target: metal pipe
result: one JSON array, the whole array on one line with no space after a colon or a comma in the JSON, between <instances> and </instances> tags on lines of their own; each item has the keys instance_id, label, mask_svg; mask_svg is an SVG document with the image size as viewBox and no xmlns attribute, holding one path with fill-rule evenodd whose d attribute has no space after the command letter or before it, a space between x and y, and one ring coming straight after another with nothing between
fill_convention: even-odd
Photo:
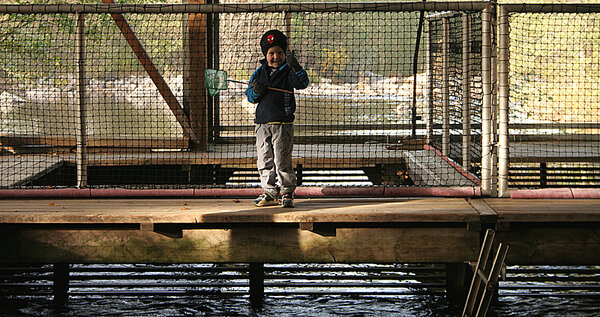
<instances>
[{"instance_id":1,"label":"metal pipe","mask_svg":"<svg viewBox=\"0 0 600 317\"><path fill-rule=\"evenodd\" d=\"M470 65L471 51L470 41L471 35L471 19L469 13L463 13L462 20L462 91L462 108L463 125L462 148L462 167L468 170L470 167L470 161L471 157L470 153L471 145L471 93L470 95L471 69Z\"/></svg>"},{"instance_id":2,"label":"metal pipe","mask_svg":"<svg viewBox=\"0 0 600 317\"><path fill-rule=\"evenodd\" d=\"M86 136L87 132L86 115L86 100L85 89L86 85L85 62L85 14L78 12L76 14L76 48L77 62L78 100L79 108L77 113L78 119L76 138L76 158L77 180L77 187L82 188L87 187L87 145Z\"/></svg>"},{"instance_id":3,"label":"metal pipe","mask_svg":"<svg viewBox=\"0 0 600 317\"><path fill-rule=\"evenodd\" d=\"M419 52L424 20L424 11L421 11L420 14L418 28L417 30L415 48L413 58L413 92L412 96L411 117L412 128L411 135L412 137L416 137L417 125L417 82L418 62Z\"/></svg>"},{"instance_id":4,"label":"metal pipe","mask_svg":"<svg viewBox=\"0 0 600 317\"><path fill-rule=\"evenodd\" d=\"M498 181L498 197L508 197L508 191L509 157L509 65L509 29L508 12L501 4L498 8L499 19L498 17L498 67L499 65L498 74L499 120L499 144Z\"/></svg>"},{"instance_id":5,"label":"metal pipe","mask_svg":"<svg viewBox=\"0 0 600 317\"><path fill-rule=\"evenodd\" d=\"M524 190L514 190L510 192L510 198L515 199L600 199L600 189L596 188L544 188L546 189Z\"/></svg>"},{"instance_id":6,"label":"metal pipe","mask_svg":"<svg viewBox=\"0 0 600 317\"><path fill-rule=\"evenodd\" d=\"M44 5L0 5L0 13L19 13L23 14L42 13L73 13L77 12L88 13L108 13L112 14L119 13L236 13L259 12L281 12L285 11L296 12L398 12L431 11L479 11L489 4L483 1L445 2L430 2L416 1L414 2L348 3L289 3L257 4L66 4Z\"/></svg>"},{"instance_id":7,"label":"metal pipe","mask_svg":"<svg viewBox=\"0 0 600 317\"><path fill-rule=\"evenodd\" d=\"M488 5L482 12L482 86L483 93L482 108L482 144L481 171L482 185L481 187L483 196L490 196L492 192L491 189L492 185L491 156L491 151L492 147L491 140L491 106L492 102L491 63L491 15L492 5Z\"/></svg>"},{"instance_id":8,"label":"metal pipe","mask_svg":"<svg viewBox=\"0 0 600 317\"><path fill-rule=\"evenodd\" d=\"M427 113L426 130L426 144L432 144L433 128L434 124L433 117L433 65L431 57L431 32L430 34L431 26L431 21L427 20L426 29L425 33L427 34L426 46L426 59L427 71L426 75L427 81L427 85L425 97L425 101L427 105L428 109Z\"/></svg>"},{"instance_id":9,"label":"metal pipe","mask_svg":"<svg viewBox=\"0 0 600 317\"><path fill-rule=\"evenodd\" d=\"M449 36L449 23L448 18L443 18L442 29L443 34L442 43L442 153L444 156L448 156L450 151L450 115L449 113L450 109L449 86Z\"/></svg>"},{"instance_id":10,"label":"metal pipe","mask_svg":"<svg viewBox=\"0 0 600 317\"><path fill-rule=\"evenodd\" d=\"M481 181L475 176L466 170L461 166L446 156L445 156L438 150L434 147L429 145L425 145L423 149L432 151L438 155L458 172L466 178L468 179L475 184L479 186L481 185Z\"/></svg>"},{"instance_id":11,"label":"metal pipe","mask_svg":"<svg viewBox=\"0 0 600 317\"><path fill-rule=\"evenodd\" d=\"M492 179L491 184L491 197L498 197L498 146L497 148L498 140L498 109L497 98L498 94L497 61L498 58L497 53L497 12L496 10L497 6L495 2L491 9L491 16L490 31L491 35L490 39L491 49L491 88L492 86L491 95L491 135L490 137L492 146L491 147L491 167L490 165Z\"/></svg>"},{"instance_id":12,"label":"metal pipe","mask_svg":"<svg viewBox=\"0 0 600 317\"><path fill-rule=\"evenodd\" d=\"M170 198L193 197L198 198L207 197L255 197L262 193L261 188L223 189L143 189L139 190L133 189L113 189L91 188L81 189L69 188L67 189L0 189L0 198L155 198L159 197ZM481 194L478 187L468 187L463 187L370 187L358 188L346 187L298 187L295 193L297 197L370 197L374 198L391 197L479 197Z\"/></svg>"}]
</instances>

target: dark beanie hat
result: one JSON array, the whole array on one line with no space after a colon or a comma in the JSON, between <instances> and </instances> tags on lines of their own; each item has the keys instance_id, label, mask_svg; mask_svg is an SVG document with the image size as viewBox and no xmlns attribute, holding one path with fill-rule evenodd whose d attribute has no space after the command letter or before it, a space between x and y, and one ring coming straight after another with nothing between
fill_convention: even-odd
<instances>
[{"instance_id":1,"label":"dark beanie hat","mask_svg":"<svg viewBox=\"0 0 600 317\"><path fill-rule=\"evenodd\" d=\"M281 32L277 30L270 30L265 33L262 37L260 43L261 48L263 55L267 56L266 55L268 51L271 47L277 46L281 47L284 52L288 51L287 50L287 37Z\"/></svg>"}]
</instances>

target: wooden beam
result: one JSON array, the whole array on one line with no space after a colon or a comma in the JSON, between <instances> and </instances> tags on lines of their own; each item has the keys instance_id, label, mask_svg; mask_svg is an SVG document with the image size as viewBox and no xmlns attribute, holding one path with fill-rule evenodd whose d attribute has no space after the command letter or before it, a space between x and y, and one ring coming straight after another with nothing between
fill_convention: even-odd
<instances>
[{"instance_id":1,"label":"wooden beam","mask_svg":"<svg viewBox=\"0 0 600 317\"><path fill-rule=\"evenodd\" d=\"M175 239L154 232L139 230L22 230L16 231L3 229L0 233L0 246L4 256L0 258L0 264L50 263L55 262L90 263L193 263L262 262L267 263L284 262L407 263L435 262L440 263L474 261L477 257L479 233L467 231L463 228L429 227L405 228L339 228L336 237L326 237L304 230L283 226L269 226L255 224L251 226L226 229L205 229L183 230L183 238Z\"/></svg>"},{"instance_id":2,"label":"wooden beam","mask_svg":"<svg viewBox=\"0 0 600 317\"><path fill-rule=\"evenodd\" d=\"M138 59L146 71L180 124L183 130L185 135L189 135L191 139L194 143L199 143L199 139L190 126L190 122L183 110L177 99L145 50L135 34L122 14L118 13L111 13L112 18L116 23L128 43L133 50ZM106 4L114 4L114 0L101 0Z\"/></svg>"},{"instance_id":3,"label":"wooden beam","mask_svg":"<svg viewBox=\"0 0 600 317\"><path fill-rule=\"evenodd\" d=\"M184 81L189 85L187 100L189 100L189 115L192 126L191 127L195 134L199 136L199 140L196 144L197 150L206 151L208 144L208 98L204 84L204 71L207 67L208 58L207 49L208 32L207 31L207 15L202 13L190 13L188 17L187 44L187 55L189 59L186 63L189 64L188 72L184 76ZM206 4L206 0L189 0L189 4Z\"/></svg>"},{"instance_id":4,"label":"wooden beam","mask_svg":"<svg viewBox=\"0 0 600 317\"><path fill-rule=\"evenodd\" d=\"M148 137L144 138L136 137L127 138L123 135L112 138L104 137L100 138L87 136L86 141L87 148L100 147L104 147L115 148L114 150L118 151L116 148L125 148L129 151L133 148L172 148L179 149L187 147L188 141L186 138L168 138ZM0 146L17 147L31 145L45 145L51 147L75 147L77 142L75 137L57 137L39 136L17 135L0 136Z\"/></svg>"}]
</instances>

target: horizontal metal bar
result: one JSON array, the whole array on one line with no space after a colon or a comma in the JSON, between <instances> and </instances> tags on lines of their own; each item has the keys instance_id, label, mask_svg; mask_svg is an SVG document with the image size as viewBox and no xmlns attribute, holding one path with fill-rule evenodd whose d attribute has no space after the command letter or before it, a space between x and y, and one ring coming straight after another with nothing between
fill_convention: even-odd
<instances>
[{"instance_id":1,"label":"horizontal metal bar","mask_svg":"<svg viewBox=\"0 0 600 317\"><path fill-rule=\"evenodd\" d=\"M320 125L312 124L294 124L296 131L312 131L331 130L335 131L356 130L412 130L412 124L407 123L405 124L325 124ZM254 131L254 125L229 125L225 126L214 127L214 131ZM458 130L462 129L462 123L458 123L456 124L450 124L450 128ZM472 130L481 130L481 124L475 123L471 125ZM432 124L433 129L442 129L442 124ZM423 124L417 124L416 129L425 129L427 125Z\"/></svg>"},{"instance_id":2,"label":"horizontal metal bar","mask_svg":"<svg viewBox=\"0 0 600 317\"><path fill-rule=\"evenodd\" d=\"M576 3L554 4L550 3L542 4L501 4L508 12L529 13L549 13L553 12L562 13L585 13L600 12L600 4L582 4Z\"/></svg>"},{"instance_id":3,"label":"horizontal metal bar","mask_svg":"<svg viewBox=\"0 0 600 317\"><path fill-rule=\"evenodd\" d=\"M584 122L562 123L547 123L520 123L516 124L516 123L509 124L510 129L541 129L545 128L546 129L550 128L555 129L583 129L587 128L592 129L596 129L600 128L600 123L594 122Z\"/></svg>"},{"instance_id":4,"label":"horizontal metal bar","mask_svg":"<svg viewBox=\"0 0 600 317\"><path fill-rule=\"evenodd\" d=\"M430 20L439 20L445 18L449 18L458 17L462 16L462 12L452 11L448 11L444 12L441 12L427 15L426 17L425 15L425 19Z\"/></svg>"},{"instance_id":5,"label":"horizontal metal bar","mask_svg":"<svg viewBox=\"0 0 600 317\"><path fill-rule=\"evenodd\" d=\"M459 10L466 11L481 11L489 2L477 1L453 2L420 2L378 2L356 3L349 2L329 3L288 3L242 4L67 4L45 5L0 5L0 13L19 13L23 14L44 13L73 13L77 12L86 13L150 13L154 14L163 13L232 13L265 12L355 12L375 11L389 12L439 11Z\"/></svg>"},{"instance_id":6,"label":"horizontal metal bar","mask_svg":"<svg viewBox=\"0 0 600 317\"><path fill-rule=\"evenodd\" d=\"M295 124L295 128L302 131L321 130L379 130L383 129L398 130L407 130L412 129L412 125L408 123L406 124L330 124L326 125L300 124ZM510 124L510 129L600 129L600 123L521 123L519 124ZM229 125L216 127L215 130L222 131L253 131L254 127L253 125ZM462 128L462 123L458 123L454 124L450 124L450 128L458 130ZM481 129L481 124L476 123L471 125L472 130L477 130ZM442 124L434 124L433 129L442 129ZM426 125L424 124L418 124L416 129L425 129Z\"/></svg>"}]
</instances>

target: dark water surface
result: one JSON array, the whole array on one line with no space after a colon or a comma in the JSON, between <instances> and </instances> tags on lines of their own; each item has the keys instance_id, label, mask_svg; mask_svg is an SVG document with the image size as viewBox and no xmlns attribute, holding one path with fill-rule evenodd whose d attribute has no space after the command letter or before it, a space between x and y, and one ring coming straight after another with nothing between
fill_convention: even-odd
<instances>
[{"instance_id":1,"label":"dark water surface","mask_svg":"<svg viewBox=\"0 0 600 317\"><path fill-rule=\"evenodd\" d=\"M64 311L60 312L52 308L53 305L51 299L23 298L3 302L2 316L458 316L461 312L456 308L450 306L444 296L434 295L401 296L396 298L335 296L324 295L322 296L304 296L268 297L265 301L262 309L254 309L249 306L247 297L231 298L207 297L202 298L160 297L132 298L72 298ZM545 298L500 297L499 301L489 312L491 316L600 316L599 298L563 298L550 296Z\"/></svg>"},{"instance_id":2,"label":"dark water surface","mask_svg":"<svg viewBox=\"0 0 600 317\"><path fill-rule=\"evenodd\" d=\"M447 301L443 288L444 270L440 265L385 265L369 264L353 265L331 264L293 264L265 265L265 298L261 308L252 308L249 301L246 265L187 264L179 265L71 265L69 299L67 305L61 309L54 308L52 292L52 266L48 265L22 272L4 271L0 280L0 316L458 316L461 312ZM499 298L490 311L489 316L600 316L600 267L522 267L508 267L505 281L500 284Z\"/></svg>"}]
</instances>

